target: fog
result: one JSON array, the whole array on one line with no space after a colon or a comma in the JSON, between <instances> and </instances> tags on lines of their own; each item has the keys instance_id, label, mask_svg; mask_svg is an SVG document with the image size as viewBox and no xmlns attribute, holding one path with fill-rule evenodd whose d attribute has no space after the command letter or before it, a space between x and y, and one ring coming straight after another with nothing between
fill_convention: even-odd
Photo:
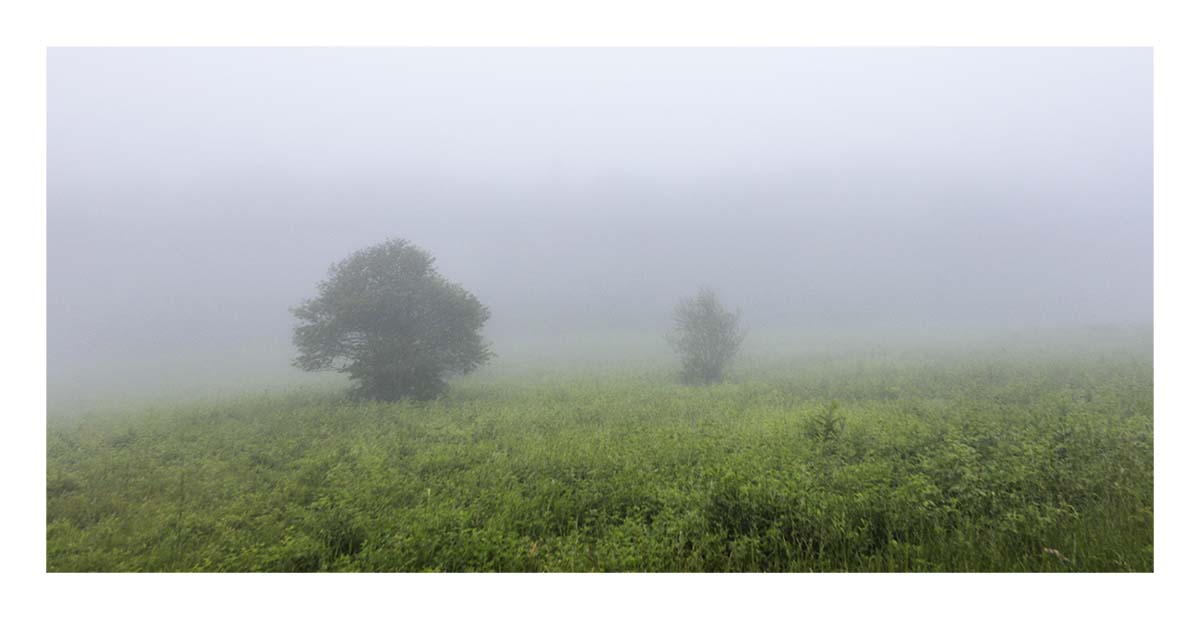
<instances>
[{"instance_id":1,"label":"fog","mask_svg":"<svg viewBox=\"0 0 1200 619\"><path fill-rule=\"evenodd\" d=\"M493 368L530 358L586 357L604 344L655 354L677 299L706 284L743 311L752 343L826 341L835 335L921 338L1115 325L1146 328L1152 321L1152 52L1142 49L57 49L48 51L48 375L50 400L190 388L254 388L312 379L291 368L291 308L312 295L332 262L389 236L407 239L435 254L441 274L471 290L492 312L486 332L497 353Z\"/></svg>"}]
</instances>

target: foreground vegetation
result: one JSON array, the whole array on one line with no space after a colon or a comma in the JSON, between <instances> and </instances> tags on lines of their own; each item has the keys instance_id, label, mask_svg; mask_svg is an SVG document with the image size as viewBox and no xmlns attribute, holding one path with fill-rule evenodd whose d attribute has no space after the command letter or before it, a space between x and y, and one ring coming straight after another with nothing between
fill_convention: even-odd
<instances>
[{"instance_id":1,"label":"foreground vegetation","mask_svg":"<svg viewBox=\"0 0 1200 619\"><path fill-rule=\"evenodd\" d=\"M1153 569L1152 370L1146 354L1018 355L858 356L743 367L735 382L707 387L675 386L666 370L630 375L463 383L433 403L355 403L336 395L296 393L171 410L163 408L92 419L51 419L48 432L47 547L49 571L812 571L1149 571Z\"/></svg>"}]
</instances>

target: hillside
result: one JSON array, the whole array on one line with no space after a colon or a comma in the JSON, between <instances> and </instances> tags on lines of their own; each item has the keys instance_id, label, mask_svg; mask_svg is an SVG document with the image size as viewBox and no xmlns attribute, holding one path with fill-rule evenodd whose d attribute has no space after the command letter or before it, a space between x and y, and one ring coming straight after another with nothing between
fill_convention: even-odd
<instances>
[{"instance_id":1,"label":"hillside","mask_svg":"<svg viewBox=\"0 0 1200 619\"><path fill-rule=\"evenodd\" d=\"M95 418L51 418L48 430L47 569L55 571L1147 571L1153 570L1153 386L1150 356L1143 351L1099 351L1087 355L990 352L953 355L887 354L752 364L731 383L702 389L675 385L665 367L636 373L571 374L535 380L495 378L457 383L449 396L428 404L352 402L333 392L294 392L178 406L158 406Z\"/></svg>"}]
</instances>

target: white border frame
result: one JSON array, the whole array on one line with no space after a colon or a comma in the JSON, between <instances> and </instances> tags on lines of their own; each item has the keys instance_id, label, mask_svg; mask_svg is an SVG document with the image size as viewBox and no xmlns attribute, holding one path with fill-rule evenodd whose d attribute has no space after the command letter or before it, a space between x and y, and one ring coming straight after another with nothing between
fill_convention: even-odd
<instances>
[{"instance_id":1,"label":"white border frame","mask_svg":"<svg viewBox=\"0 0 1200 619\"><path fill-rule=\"evenodd\" d=\"M1191 493L1195 429L1192 352L1196 346L1196 224L1195 149L1198 142L1195 22L1184 15L1185 3L1009 0L988 5L958 1L742 2L617 0L597 2L504 1L389 2L233 1L182 2L111 0L105 2L55 1L6 6L0 27L4 49L0 73L7 84L0 127L5 215L0 241L8 293L2 312L8 335L2 377L19 392L4 415L5 528L10 539L3 567L10 615L68 616L325 616L376 611L390 615L463 614L565 616L659 615L753 616L763 613L976 616L1179 616L1190 606L1185 583L1196 580L1197 545L1190 521L1197 503ZM437 45L572 46L1119 45L1155 47L1156 565L1153 575L565 575L66 575L45 573L45 47L78 45Z\"/></svg>"}]
</instances>

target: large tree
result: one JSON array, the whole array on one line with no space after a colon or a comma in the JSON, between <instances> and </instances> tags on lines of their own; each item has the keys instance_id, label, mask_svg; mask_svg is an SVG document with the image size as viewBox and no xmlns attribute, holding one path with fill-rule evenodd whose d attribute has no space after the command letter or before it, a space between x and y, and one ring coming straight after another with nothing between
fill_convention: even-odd
<instances>
[{"instance_id":1,"label":"large tree","mask_svg":"<svg viewBox=\"0 0 1200 619\"><path fill-rule=\"evenodd\" d=\"M740 310L729 311L722 305L716 292L707 288L701 288L694 297L682 299L676 307L673 315L674 329L667 337L672 347L680 357L683 365L682 380L689 384L712 384L722 380L728 366L744 341L746 332L740 323Z\"/></svg>"},{"instance_id":2,"label":"large tree","mask_svg":"<svg viewBox=\"0 0 1200 619\"><path fill-rule=\"evenodd\" d=\"M293 364L306 371L331 370L347 373L357 384L354 391L364 397L388 401L404 398L431 399L447 389L446 377L473 371L493 356L480 333L490 311L465 289L444 279L433 266L434 259L428 252L396 238L358 251L330 268L328 278L318 284L318 295L291 311L301 321L294 329L293 340L300 353Z\"/></svg>"}]
</instances>

